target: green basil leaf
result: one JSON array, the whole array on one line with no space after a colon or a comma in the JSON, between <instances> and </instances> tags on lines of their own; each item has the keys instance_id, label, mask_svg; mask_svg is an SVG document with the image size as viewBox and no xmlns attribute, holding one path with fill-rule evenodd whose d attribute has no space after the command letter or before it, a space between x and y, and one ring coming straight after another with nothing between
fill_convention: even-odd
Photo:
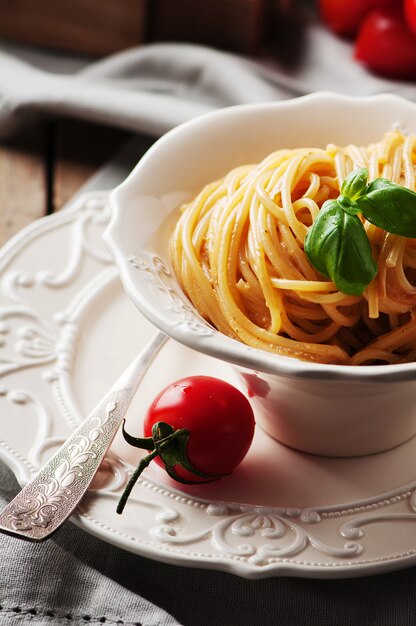
<instances>
[{"instance_id":1,"label":"green basil leaf","mask_svg":"<svg viewBox=\"0 0 416 626\"><path fill-rule=\"evenodd\" d=\"M368 176L368 170L365 168L361 168L353 171L348 174L345 179L341 187L341 195L347 198L351 201L354 201L364 193L366 192Z\"/></svg>"},{"instance_id":2,"label":"green basil leaf","mask_svg":"<svg viewBox=\"0 0 416 626\"><path fill-rule=\"evenodd\" d=\"M309 229L304 244L305 253L310 263L323 275L329 277L326 263L326 259L337 246L337 242L332 241L338 230L339 215L342 211L336 200L329 200L324 203L312 225Z\"/></svg>"},{"instance_id":3,"label":"green basil leaf","mask_svg":"<svg viewBox=\"0 0 416 626\"><path fill-rule=\"evenodd\" d=\"M340 291L349 295L361 295L364 290L377 273L377 266L372 256L371 247L363 226L359 218L344 211L336 200L325 202L312 226L309 230L305 242L305 252L309 261L318 271L332 280Z\"/></svg>"},{"instance_id":4,"label":"green basil leaf","mask_svg":"<svg viewBox=\"0 0 416 626\"><path fill-rule=\"evenodd\" d=\"M391 233L407 237L416 238L416 193L407 188L403 187L383 178L377 178L367 186L366 193L355 200L355 204L369 222Z\"/></svg>"}]
</instances>

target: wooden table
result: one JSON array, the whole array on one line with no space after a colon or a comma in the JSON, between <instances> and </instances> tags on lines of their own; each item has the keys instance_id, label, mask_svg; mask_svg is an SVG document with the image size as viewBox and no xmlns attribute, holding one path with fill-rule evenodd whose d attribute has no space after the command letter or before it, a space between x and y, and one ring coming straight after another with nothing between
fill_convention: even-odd
<instances>
[{"instance_id":1,"label":"wooden table","mask_svg":"<svg viewBox=\"0 0 416 626\"><path fill-rule=\"evenodd\" d=\"M21 131L10 139L0 143L0 246L4 244L10 237L29 223L40 217L59 210L98 168L113 156L129 136L127 132L115 129L73 120L59 119L54 121L39 121Z\"/></svg>"}]
</instances>

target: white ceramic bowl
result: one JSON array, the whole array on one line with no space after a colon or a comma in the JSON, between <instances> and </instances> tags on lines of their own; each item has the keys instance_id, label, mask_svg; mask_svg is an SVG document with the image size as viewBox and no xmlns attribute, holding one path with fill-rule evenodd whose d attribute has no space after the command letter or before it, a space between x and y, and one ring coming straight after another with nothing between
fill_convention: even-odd
<instances>
[{"instance_id":1,"label":"white ceramic bowl","mask_svg":"<svg viewBox=\"0 0 416 626\"><path fill-rule=\"evenodd\" d=\"M398 445L416 434L416 364L372 366L342 366L309 363L251 348L218 332L200 317L181 290L172 271L168 249L168 239L173 222L172 217L181 203L191 198L207 183L220 177L239 164L256 162L278 148L309 146L325 147L327 143L346 144L352 142L362 145L380 139L385 131L398 127L405 131L416 131L416 105L391 95L383 95L361 99L325 93L316 94L282 102L239 106L219 110L186 123L169 132L154 144L127 179L111 195L112 220L105 234L105 239L117 265L126 291L143 314L165 333L191 348L227 361L236 366L250 390L258 424L272 436L289 446L312 453L338 456L363 455L381 451Z\"/></svg>"}]
</instances>

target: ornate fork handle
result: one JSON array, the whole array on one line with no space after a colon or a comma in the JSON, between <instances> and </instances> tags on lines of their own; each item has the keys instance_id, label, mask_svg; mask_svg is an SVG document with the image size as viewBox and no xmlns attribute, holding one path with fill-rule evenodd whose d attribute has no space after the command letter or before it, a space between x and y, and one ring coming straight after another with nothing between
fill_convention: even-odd
<instances>
[{"instance_id":1,"label":"ornate fork handle","mask_svg":"<svg viewBox=\"0 0 416 626\"><path fill-rule=\"evenodd\" d=\"M167 339L164 334L158 333L135 358L125 371L95 408L35 476L4 509L0 514L0 530L23 538L39 541L48 537L69 517L88 488L100 465L114 437L138 386L152 361Z\"/></svg>"}]
</instances>

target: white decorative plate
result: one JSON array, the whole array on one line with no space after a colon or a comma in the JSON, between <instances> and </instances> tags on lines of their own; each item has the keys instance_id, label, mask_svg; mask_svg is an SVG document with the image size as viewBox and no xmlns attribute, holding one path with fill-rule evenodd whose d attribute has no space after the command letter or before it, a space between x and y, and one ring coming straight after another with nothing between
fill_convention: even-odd
<instances>
[{"instance_id":1,"label":"white decorative plate","mask_svg":"<svg viewBox=\"0 0 416 626\"><path fill-rule=\"evenodd\" d=\"M258 428L249 455L233 475L211 484L178 489L157 465L148 469L138 483L121 517L114 510L126 479L140 455L117 436L92 488L71 520L90 533L131 552L175 564L229 571L249 578L283 575L318 577L351 577L400 568L416 563L416 438L386 453L353 459L331 459L299 453L272 440ZM93 193L82 197L61 213L34 223L5 246L0 255L0 457L10 466L22 486L90 410L155 331L123 293L116 271L102 243L102 234L108 219L106 193ZM219 376L238 385L230 365L193 351L171 340L165 345L148 372L127 414L129 432L140 433L140 421L149 402L164 385L187 374L203 373Z\"/></svg>"}]
</instances>

